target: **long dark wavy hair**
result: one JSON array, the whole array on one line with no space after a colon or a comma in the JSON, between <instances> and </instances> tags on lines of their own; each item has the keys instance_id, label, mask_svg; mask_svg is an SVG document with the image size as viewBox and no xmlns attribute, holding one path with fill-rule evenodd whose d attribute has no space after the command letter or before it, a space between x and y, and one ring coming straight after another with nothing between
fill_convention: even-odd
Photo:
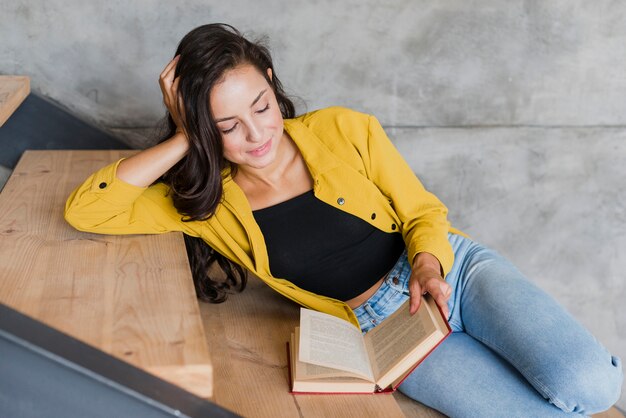
<instances>
[{"instance_id":1,"label":"long dark wavy hair","mask_svg":"<svg viewBox=\"0 0 626 418\"><path fill-rule=\"evenodd\" d=\"M285 93L275 71L269 50L260 42L250 42L238 30L228 24L208 24L196 28L183 37L174 55L180 55L175 74L179 79L178 91L181 98L180 113L185 115L184 128L187 133L190 147L186 156L159 179L169 186L174 205L185 221L206 220L214 214L222 199L223 193L222 183L224 175L233 174L237 168L224 159L222 139L209 107L209 96L214 85L221 81L226 71L245 64L253 65L266 79L276 96L283 118L292 118L296 115L294 105ZM224 302L231 291L241 291L245 288L247 276L243 268L217 252L201 239L185 235L185 242L193 276L197 296L202 300L214 303ZM166 132L160 142L174 135L176 130L174 121L168 112ZM267 73L267 68L273 70L271 79ZM215 263L223 270L215 269Z\"/></svg>"}]
</instances>

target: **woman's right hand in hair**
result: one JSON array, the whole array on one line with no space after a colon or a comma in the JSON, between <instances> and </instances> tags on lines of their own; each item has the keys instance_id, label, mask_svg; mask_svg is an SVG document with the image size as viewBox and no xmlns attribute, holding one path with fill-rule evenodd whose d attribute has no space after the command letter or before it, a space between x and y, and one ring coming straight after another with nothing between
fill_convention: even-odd
<instances>
[{"instance_id":1,"label":"woman's right hand in hair","mask_svg":"<svg viewBox=\"0 0 626 418\"><path fill-rule=\"evenodd\" d=\"M180 55L178 55L169 62L160 75L159 82L163 97L163 101L176 126L176 131L183 133L187 138L187 135L184 129L184 112L184 107L181 98L178 93L178 86L180 78L175 76L176 65L177 65Z\"/></svg>"},{"instance_id":2,"label":"woman's right hand in hair","mask_svg":"<svg viewBox=\"0 0 626 418\"><path fill-rule=\"evenodd\" d=\"M177 127L176 133L172 137L121 161L118 166L116 174L118 178L130 184L141 187L148 187L165 173L185 156L189 149L189 140L184 128L184 116L179 113L179 106L182 110L182 100L178 94L178 78L174 78L178 57L175 57L165 68L160 76L159 82L163 95L163 100Z\"/></svg>"}]
</instances>

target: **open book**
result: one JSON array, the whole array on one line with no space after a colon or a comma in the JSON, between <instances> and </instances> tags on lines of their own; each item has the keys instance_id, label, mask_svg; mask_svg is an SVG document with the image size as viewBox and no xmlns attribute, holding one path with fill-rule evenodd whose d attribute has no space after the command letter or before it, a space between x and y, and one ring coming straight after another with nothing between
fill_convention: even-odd
<instances>
[{"instance_id":1,"label":"open book","mask_svg":"<svg viewBox=\"0 0 626 418\"><path fill-rule=\"evenodd\" d=\"M422 297L420 308L412 317L409 313L409 301L405 302L398 310L365 335L357 328L348 322L330 315L302 308L301 313L300 324L291 335L288 351L292 392L321 393L369 393L393 391L402 381L451 331L449 326L433 299L429 295Z\"/></svg>"}]
</instances>

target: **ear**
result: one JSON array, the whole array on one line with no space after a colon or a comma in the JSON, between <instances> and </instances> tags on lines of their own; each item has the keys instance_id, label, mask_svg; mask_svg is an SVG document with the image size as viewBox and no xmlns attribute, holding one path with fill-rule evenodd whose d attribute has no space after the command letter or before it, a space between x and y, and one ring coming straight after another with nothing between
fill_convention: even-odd
<instances>
[{"instance_id":1,"label":"ear","mask_svg":"<svg viewBox=\"0 0 626 418\"><path fill-rule=\"evenodd\" d=\"M267 69L267 74L270 80L272 80L273 72L272 74L272 69L270 68Z\"/></svg>"}]
</instances>

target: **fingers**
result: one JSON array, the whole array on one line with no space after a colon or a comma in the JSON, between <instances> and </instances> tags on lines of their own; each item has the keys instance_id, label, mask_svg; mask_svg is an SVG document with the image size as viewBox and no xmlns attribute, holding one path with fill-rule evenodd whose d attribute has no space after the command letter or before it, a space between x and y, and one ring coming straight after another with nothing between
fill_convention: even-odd
<instances>
[{"instance_id":1,"label":"fingers","mask_svg":"<svg viewBox=\"0 0 626 418\"><path fill-rule=\"evenodd\" d=\"M183 125L185 120L184 109L182 99L179 95L178 92L180 77L175 77L177 65L179 61L180 55L178 55L169 62L159 76L159 83L163 97L163 102L174 122L177 128L176 131L185 133Z\"/></svg>"},{"instance_id":2,"label":"fingers","mask_svg":"<svg viewBox=\"0 0 626 418\"><path fill-rule=\"evenodd\" d=\"M433 298L441 310L444 316L447 318L449 314L448 309L447 302L451 294L451 288L449 284L444 281L440 280L431 280L425 285L426 292L430 294Z\"/></svg>"},{"instance_id":3,"label":"fingers","mask_svg":"<svg viewBox=\"0 0 626 418\"><path fill-rule=\"evenodd\" d=\"M180 98L178 95L178 87L180 79L181 78L177 78L172 82L168 84L168 97L169 101L168 108L172 114L172 112L178 113L180 105ZM169 79L168 80L169 83Z\"/></svg>"},{"instance_id":4,"label":"fingers","mask_svg":"<svg viewBox=\"0 0 626 418\"><path fill-rule=\"evenodd\" d=\"M165 68L161 73L159 79L159 84L162 91L164 102L166 106L170 110L170 106L174 101L173 99L177 96L177 88L178 84L175 82L179 80L177 78L175 81L175 72L177 63L179 59L179 55L169 62ZM176 89L173 89L174 86Z\"/></svg>"},{"instance_id":5,"label":"fingers","mask_svg":"<svg viewBox=\"0 0 626 418\"><path fill-rule=\"evenodd\" d=\"M172 88L172 93L176 100L176 113L175 122L177 126L177 130L178 130L186 134L184 127L186 123L186 116L184 103L182 95L179 95L178 92L180 78L176 78L173 83Z\"/></svg>"},{"instance_id":6,"label":"fingers","mask_svg":"<svg viewBox=\"0 0 626 418\"><path fill-rule=\"evenodd\" d=\"M175 73L175 69L179 59L180 55L177 55L176 57L169 62L161 73L160 76L160 80L170 77L173 79L173 77Z\"/></svg>"},{"instance_id":7,"label":"fingers","mask_svg":"<svg viewBox=\"0 0 626 418\"><path fill-rule=\"evenodd\" d=\"M427 293L431 295L441 310L444 316L447 318L449 313L447 302L451 295L452 290L449 284L443 280L439 274L429 275L425 275L420 278L417 274L411 278L409 285L410 299L410 315L414 314L419 308L422 295Z\"/></svg>"},{"instance_id":8,"label":"fingers","mask_svg":"<svg viewBox=\"0 0 626 418\"><path fill-rule=\"evenodd\" d=\"M421 302L422 290L421 286L417 280L411 280L409 283L410 307L409 311L412 316L419 308Z\"/></svg>"}]
</instances>

